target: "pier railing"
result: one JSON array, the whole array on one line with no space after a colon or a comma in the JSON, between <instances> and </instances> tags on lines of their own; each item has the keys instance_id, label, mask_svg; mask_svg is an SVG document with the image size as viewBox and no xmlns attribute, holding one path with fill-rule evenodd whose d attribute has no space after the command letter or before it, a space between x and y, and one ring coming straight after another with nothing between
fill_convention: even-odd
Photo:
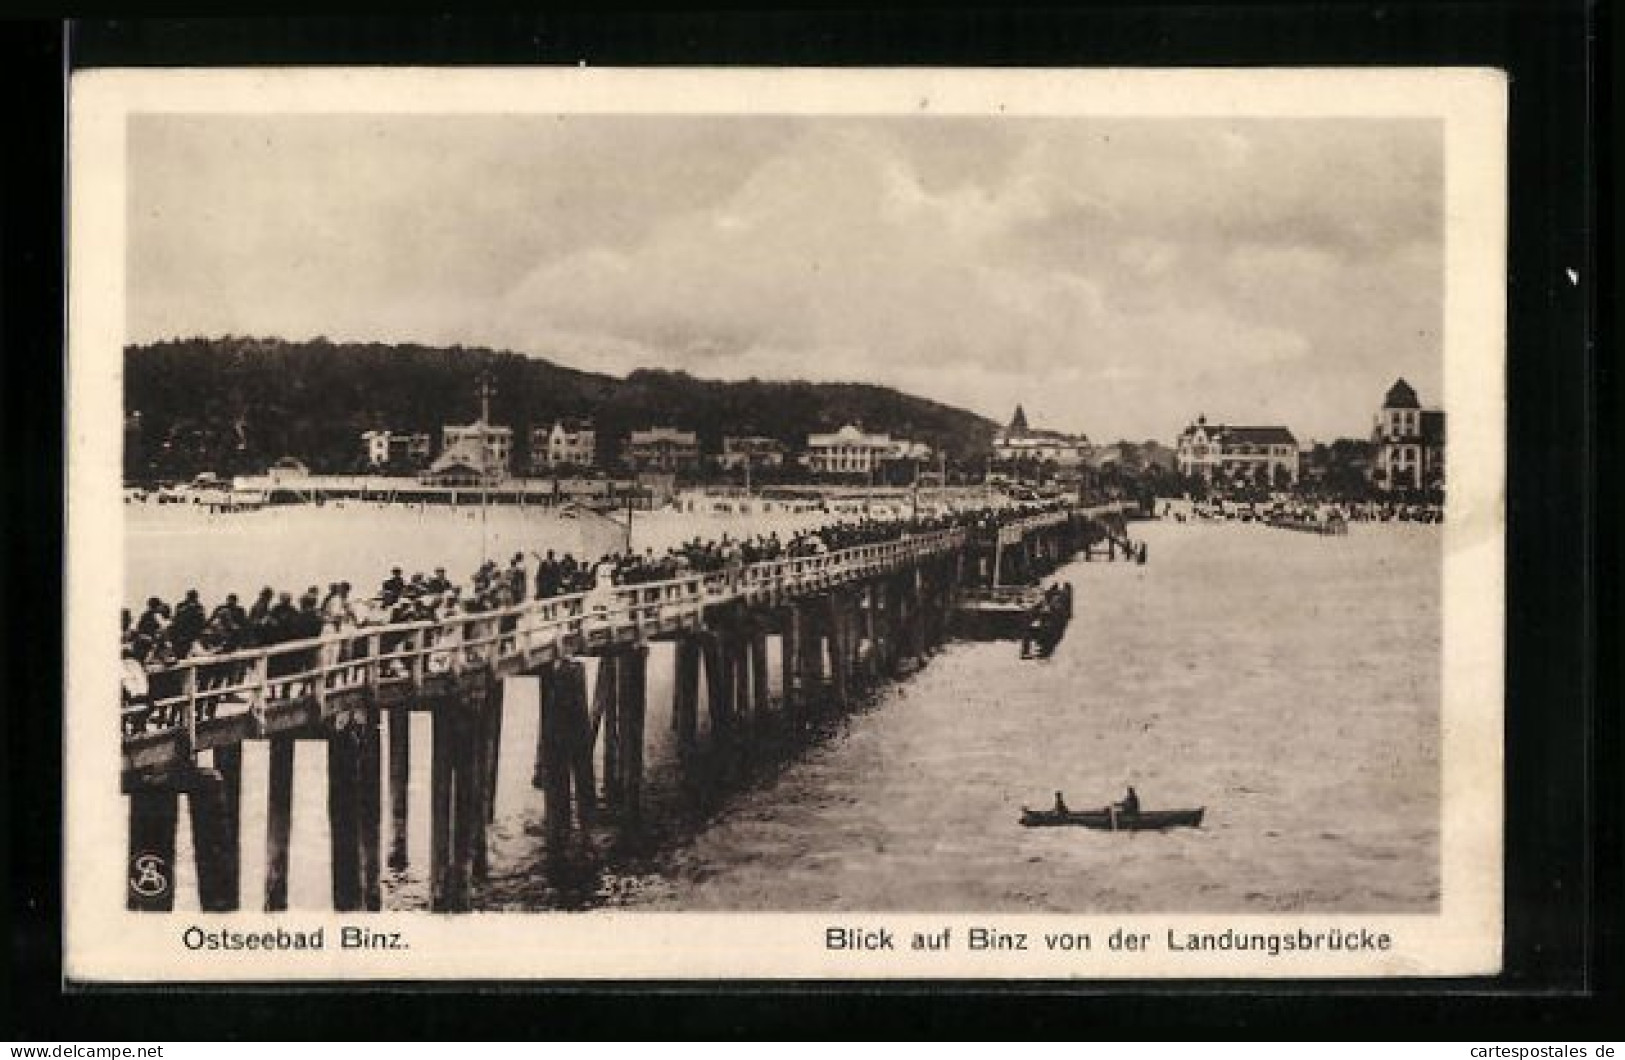
<instances>
[{"instance_id":1,"label":"pier railing","mask_svg":"<svg viewBox=\"0 0 1625 1060\"><path fill-rule=\"evenodd\" d=\"M366 692L375 701L399 700L474 670L502 677L594 649L700 628L707 608L737 603L772 604L903 568L963 546L964 530L945 530L811 556L780 559L662 581L541 599L499 610L454 615L446 618L339 630L315 638L185 660L144 673L148 694L121 707L125 769L140 770L249 737L296 729L330 714L338 701Z\"/></svg>"},{"instance_id":2,"label":"pier railing","mask_svg":"<svg viewBox=\"0 0 1625 1060\"><path fill-rule=\"evenodd\" d=\"M1017 544L1034 531L1065 523L1072 517L1069 511L1057 511L1032 516L1006 524L997 530L997 542L1001 545Z\"/></svg>"},{"instance_id":3,"label":"pier railing","mask_svg":"<svg viewBox=\"0 0 1625 1060\"><path fill-rule=\"evenodd\" d=\"M1072 518L1080 516L1095 518L1123 513L1131 506L1124 502L1111 502L1098 505L1041 513L1007 523L999 528L994 538L983 538L984 541L995 540L1000 546L1017 544L1033 532L1066 523Z\"/></svg>"}]
</instances>

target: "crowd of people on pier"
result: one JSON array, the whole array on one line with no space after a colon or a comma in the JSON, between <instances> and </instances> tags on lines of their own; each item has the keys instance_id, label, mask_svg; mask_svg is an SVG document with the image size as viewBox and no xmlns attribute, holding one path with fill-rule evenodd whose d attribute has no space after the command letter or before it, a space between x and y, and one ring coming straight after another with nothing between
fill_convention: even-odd
<instances>
[{"instance_id":1,"label":"crowd of people on pier","mask_svg":"<svg viewBox=\"0 0 1625 1060\"><path fill-rule=\"evenodd\" d=\"M888 519L868 517L844 520L781 536L776 530L737 538L725 533L718 539L693 538L659 553L654 550L609 552L593 563L555 552L514 554L506 565L486 560L464 585L449 578L445 569L408 574L396 566L371 597L361 599L348 582L330 582L325 592L312 584L296 597L291 591L263 587L246 609L235 592L209 608L194 588L174 605L153 596L138 616L125 609L121 621L123 658L150 669L167 667L187 658L205 657L321 637L325 633L370 626L441 620L451 616L502 610L533 600L583 593L604 593L620 586L661 582L696 574L735 571L754 563L811 556L951 529L991 532L1009 521L1067 507L1064 501L1045 505L917 515Z\"/></svg>"}]
</instances>

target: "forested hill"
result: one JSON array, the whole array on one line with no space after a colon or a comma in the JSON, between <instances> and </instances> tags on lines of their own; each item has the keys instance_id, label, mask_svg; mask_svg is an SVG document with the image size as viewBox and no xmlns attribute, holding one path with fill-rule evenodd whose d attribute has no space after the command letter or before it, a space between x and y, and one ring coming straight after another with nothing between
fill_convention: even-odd
<instances>
[{"instance_id":1,"label":"forested hill","mask_svg":"<svg viewBox=\"0 0 1625 1060\"><path fill-rule=\"evenodd\" d=\"M282 456L296 456L317 472L344 472L361 467L361 433L370 429L431 432L438 443L441 426L477 418L479 373L487 371L496 390L491 402L491 421L514 428L518 460L523 461L531 426L549 426L556 418L590 416L596 421L602 445L638 427L668 425L698 430L705 451L717 451L723 433L770 435L799 450L809 432L834 430L847 423L947 447L951 460L985 453L996 425L985 417L879 386L756 381L720 382L662 370L639 370L624 379L570 369L534 357L479 348L304 342L225 337L168 341L125 349L126 477L133 479L189 477L204 469L225 475L258 471Z\"/></svg>"}]
</instances>

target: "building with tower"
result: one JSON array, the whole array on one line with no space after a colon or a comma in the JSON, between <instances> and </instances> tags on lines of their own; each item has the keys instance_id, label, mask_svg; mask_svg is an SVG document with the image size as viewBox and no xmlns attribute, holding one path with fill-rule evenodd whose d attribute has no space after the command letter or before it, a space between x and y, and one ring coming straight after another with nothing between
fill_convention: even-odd
<instances>
[{"instance_id":1,"label":"building with tower","mask_svg":"<svg viewBox=\"0 0 1625 1060\"><path fill-rule=\"evenodd\" d=\"M1091 452L1090 440L1084 435L1074 435L1054 430L1030 427L1023 406L1018 405L1008 426L1000 430L993 439L994 459L1006 463L1020 463L1053 464L1063 468L1078 467L1087 462Z\"/></svg>"},{"instance_id":2,"label":"building with tower","mask_svg":"<svg viewBox=\"0 0 1625 1060\"><path fill-rule=\"evenodd\" d=\"M509 427L493 425L489 421L489 402L493 390L488 378L482 378L480 386L481 412L477 422L466 425L444 425L442 433L442 451L421 478L425 483L440 485L490 485L507 478L512 449L513 432Z\"/></svg>"},{"instance_id":3,"label":"building with tower","mask_svg":"<svg viewBox=\"0 0 1625 1060\"><path fill-rule=\"evenodd\" d=\"M1445 413L1441 410L1423 408L1413 387L1400 377L1389 389L1375 418L1372 437L1374 452L1371 474L1373 487L1386 492L1425 491L1442 490L1445 482Z\"/></svg>"}]
</instances>

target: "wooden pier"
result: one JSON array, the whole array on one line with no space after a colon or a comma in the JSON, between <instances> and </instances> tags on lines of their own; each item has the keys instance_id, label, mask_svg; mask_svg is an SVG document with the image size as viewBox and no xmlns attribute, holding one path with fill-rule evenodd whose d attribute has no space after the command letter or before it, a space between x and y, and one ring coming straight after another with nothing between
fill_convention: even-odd
<instances>
[{"instance_id":1,"label":"wooden pier","mask_svg":"<svg viewBox=\"0 0 1625 1060\"><path fill-rule=\"evenodd\" d=\"M589 593L563 596L430 622L368 627L226 655L191 659L149 674L149 698L122 707L123 787L129 802L128 907L172 910L179 795L187 795L200 901L204 911L233 911L241 907L242 744L249 740L269 741L269 773L263 792L267 825L263 908L287 909L296 742L324 742L333 907L342 913L382 908L381 870L406 868L411 757L430 757L430 907L439 912L467 911L488 866L487 828L494 815L506 682L516 678L538 682L540 713L532 782L541 792L548 855L565 855L578 838L603 825L630 843L647 842L644 798L649 642L674 641L673 723L682 766L712 783L752 754L752 740L768 727L793 733L918 667L945 638L961 592L1041 575L1106 536L1116 507L1046 512L1005 524L994 536L957 529L616 590L607 606L594 607ZM431 715L429 747L413 747L410 718L417 711ZM769 664L770 636L778 637L777 682ZM584 657L597 657L596 678L589 689ZM700 710L709 721L701 742Z\"/></svg>"}]
</instances>

